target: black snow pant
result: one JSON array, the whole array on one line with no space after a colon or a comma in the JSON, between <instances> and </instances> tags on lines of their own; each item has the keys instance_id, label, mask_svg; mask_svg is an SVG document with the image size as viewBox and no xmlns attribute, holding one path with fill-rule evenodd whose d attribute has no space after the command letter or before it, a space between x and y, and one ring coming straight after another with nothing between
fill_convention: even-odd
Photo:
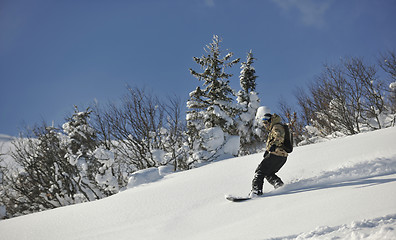
<instances>
[{"instance_id":1,"label":"black snow pant","mask_svg":"<svg viewBox=\"0 0 396 240\"><path fill-rule=\"evenodd\" d=\"M276 188L282 186L283 184L282 180L275 174L282 168L282 166L286 163L287 157L278 156L273 154L268 154L266 153L263 160L262 161L258 166L255 172L255 174L254 178L252 182L252 190L257 191L262 191L263 189L264 178L272 185Z\"/></svg>"}]
</instances>

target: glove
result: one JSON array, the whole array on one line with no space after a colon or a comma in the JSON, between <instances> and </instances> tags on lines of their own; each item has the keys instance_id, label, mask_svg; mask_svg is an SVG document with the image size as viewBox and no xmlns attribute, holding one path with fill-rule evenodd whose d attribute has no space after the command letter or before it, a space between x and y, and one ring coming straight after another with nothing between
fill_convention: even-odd
<instances>
[{"instance_id":1,"label":"glove","mask_svg":"<svg viewBox=\"0 0 396 240\"><path fill-rule=\"evenodd\" d=\"M265 157L263 158L267 157L268 154L269 156L269 152L270 151L266 150L263 157Z\"/></svg>"},{"instance_id":2,"label":"glove","mask_svg":"<svg viewBox=\"0 0 396 240\"><path fill-rule=\"evenodd\" d=\"M277 146L275 145L271 145L269 149L269 152L274 152L276 150Z\"/></svg>"}]
</instances>

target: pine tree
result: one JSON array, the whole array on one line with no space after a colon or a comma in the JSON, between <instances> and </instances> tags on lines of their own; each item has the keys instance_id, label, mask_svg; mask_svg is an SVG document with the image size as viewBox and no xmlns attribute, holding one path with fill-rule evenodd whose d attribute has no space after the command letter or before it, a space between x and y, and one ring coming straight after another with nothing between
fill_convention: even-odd
<instances>
[{"instance_id":1,"label":"pine tree","mask_svg":"<svg viewBox=\"0 0 396 240\"><path fill-rule=\"evenodd\" d=\"M235 117L237 114L237 109L233 101L235 95L233 90L229 85L229 79L232 75L225 72L226 68L231 67L239 62L240 58L232 60L233 53L231 51L222 58L220 48L221 39L215 34L211 43L204 49L206 54L199 58L194 56L193 60L204 70L200 73L190 68L191 74L199 80L204 82L202 88L198 87L190 93L190 99L187 103L188 110L186 119L187 121L187 133L189 137L190 148L192 151L205 150L214 153L218 150L209 147L205 142L205 137L209 138L219 134L218 129L212 131L207 129L215 128L219 128L223 133L225 139L227 135L237 135L237 129L235 121ZM207 159L212 157L210 154L203 157Z\"/></svg>"},{"instance_id":2,"label":"pine tree","mask_svg":"<svg viewBox=\"0 0 396 240\"><path fill-rule=\"evenodd\" d=\"M98 156L103 156L105 151L100 148L95 130L91 127L88 121L91 113L90 109L80 112L77 107L75 105L75 111L72 117L65 119L68 121L62 125L63 130L66 134L64 142L67 153L66 156L69 160L70 164L76 166L79 172L79 184L82 191L88 193L87 196L94 196L87 199L92 200L111 195L118 191L117 187L109 187L110 184L114 185L113 177L111 173L111 165L115 160L108 157L100 157L103 159L99 159ZM101 154L97 154L99 150Z\"/></svg>"},{"instance_id":3,"label":"pine tree","mask_svg":"<svg viewBox=\"0 0 396 240\"><path fill-rule=\"evenodd\" d=\"M225 56L221 57L220 45L221 39L215 34L211 43L207 45L205 51L207 55L203 55L201 58L194 57L194 61L201 66L204 71L200 74L194 70L190 69L191 74L201 81L203 81L203 89L198 87L196 90L190 93L190 99L187 104L188 108L191 109L188 113L193 113L205 126L221 126L226 133L231 131L230 127L234 124L233 119L235 115L235 107L231 103L234 96L234 92L229 85L229 79L232 75L225 72L225 68L234 66L241 59L230 60L234 53L230 52ZM199 114L200 111L204 111L204 114Z\"/></svg>"},{"instance_id":4,"label":"pine tree","mask_svg":"<svg viewBox=\"0 0 396 240\"><path fill-rule=\"evenodd\" d=\"M255 153L258 149L262 142L259 137L256 133L257 123L255 119L257 110L260 106L260 100L257 93L255 92L256 86L256 78L257 78L255 69L252 65L255 59L253 56L252 50L251 49L247 56L247 61L241 63L240 81L240 85L242 89L238 92L238 96L237 101L239 103L240 107L238 130L239 132L241 146L240 147L240 155L245 155Z\"/></svg>"},{"instance_id":5,"label":"pine tree","mask_svg":"<svg viewBox=\"0 0 396 240\"><path fill-rule=\"evenodd\" d=\"M98 143L96 133L94 129L88 124L88 120L91 113L89 109L81 113L75 105L75 113L69 118L67 118L67 121L62 127L64 131L70 139L69 146L69 152L75 155L80 155L85 157L97 147Z\"/></svg>"},{"instance_id":6,"label":"pine tree","mask_svg":"<svg viewBox=\"0 0 396 240\"><path fill-rule=\"evenodd\" d=\"M246 103L248 104L250 102L249 97L249 93L256 90L256 80L257 76L254 74L256 73L255 68L251 65L253 64L255 59L253 56L252 50L251 49L247 56L247 61L241 63L240 82L241 87L242 89L238 94L238 102L241 103Z\"/></svg>"},{"instance_id":7,"label":"pine tree","mask_svg":"<svg viewBox=\"0 0 396 240\"><path fill-rule=\"evenodd\" d=\"M75 105L75 112L72 117L66 118L67 122L62 125L63 130L66 134L65 143L65 147L67 148L68 156L70 163L74 165L78 164L79 165L83 164L83 165L89 167L85 170L88 170L88 176L92 181L94 177L94 171L99 168L99 164L93 156L93 151L98 147L98 143L95 131L88 123L88 119L91 112L89 109L81 113Z\"/></svg>"}]
</instances>

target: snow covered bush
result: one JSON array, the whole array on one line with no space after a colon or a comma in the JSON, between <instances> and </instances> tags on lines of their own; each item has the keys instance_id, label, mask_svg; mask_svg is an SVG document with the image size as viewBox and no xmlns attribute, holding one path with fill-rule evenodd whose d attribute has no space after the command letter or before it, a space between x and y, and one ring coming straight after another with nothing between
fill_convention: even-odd
<instances>
[{"instance_id":1,"label":"snow covered bush","mask_svg":"<svg viewBox=\"0 0 396 240\"><path fill-rule=\"evenodd\" d=\"M388 103L391 114L393 114L393 118L391 123L393 127L394 126L396 121L396 53L393 51L387 51L386 53L382 54L381 55L379 61L379 65L384 72L386 73L389 85L388 92L389 90Z\"/></svg>"},{"instance_id":2,"label":"snow covered bush","mask_svg":"<svg viewBox=\"0 0 396 240\"><path fill-rule=\"evenodd\" d=\"M95 181L99 188L108 196L119 192L120 188L124 186L118 182L122 182L123 175L116 171L115 166L115 157L113 152L104 148L100 146L93 151L93 155L101 165L97 170L95 177Z\"/></svg>"},{"instance_id":3,"label":"snow covered bush","mask_svg":"<svg viewBox=\"0 0 396 240\"><path fill-rule=\"evenodd\" d=\"M395 126L396 120L396 81L394 82L393 82L389 85L390 91L391 92L390 95L389 99L391 111L392 115L393 113L392 126Z\"/></svg>"},{"instance_id":4,"label":"snow covered bush","mask_svg":"<svg viewBox=\"0 0 396 240\"><path fill-rule=\"evenodd\" d=\"M55 128L44 125L33 130L34 135L30 135L26 138L19 138L13 141L15 150L11 155L17 165L8 167L4 174L3 185L5 194L1 200L6 207L8 217L20 215L71 204L80 201L78 183L74 180L78 173L78 169L65 157L67 152L62 146L62 142L59 131Z\"/></svg>"},{"instance_id":5,"label":"snow covered bush","mask_svg":"<svg viewBox=\"0 0 396 240\"><path fill-rule=\"evenodd\" d=\"M392 108L386 101L389 92L386 88L385 81L378 76L377 70L376 66L367 64L360 58L349 58L342 61L341 64L331 66L325 65L321 74L308 86L309 92L300 91L297 97L303 114L309 125L317 128L322 136L326 136L336 132L348 135L379 129L392 125L393 114Z\"/></svg>"},{"instance_id":6,"label":"snow covered bush","mask_svg":"<svg viewBox=\"0 0 396 240\"><path fill-rule=\"evenodd\" d=\"M108 150L112 150L117 156L116 164L120 170L128 175L140 170L153 167L157 167L168 164L173 164L175 170L186 168L187 153L184 138L185 123L181 116L181 102L176 98L171 98L166 101L162 101L156 97L148 93L144 89L134 88L128 88L128 94L123 97L120 104L109 104L108 108L104 109L98 106L94 106L94 125L97 132L99 140Z\"/></svg>"},{"instance_id":7,"label":"snow covered bush","mask_svg":"<svg viewBox=\"0 0 396 240\"><path fill-rule=\"evenodd\" d=\"M97 139L97 133L88 122L92 111L88 109L82 112L78 111L78 107L75 107L75 112L72 117L68 118L66 123L62 125L63 131L65 133L64 142L65 148L68 150L66 156L71 164L77 167L81 179L80 182L81 187L84 193L91 193L87 199L89 201L109 196L119 191L118 176L113 167L114 161L115 163L114 153L102 147Z\"/></svg>"},{"instance_id":8,"label":"snow covered bush","mask_svg":"<svg viewBox=\"0 0 396 240\"><path fill-rule=\"evenodd\" d=\"M88 123L90 111L79 112L76 107L76 111L63 126L63 132L54 127L44 124L27 131L25 137L16 138L13 142L14 150L11 155L16 164L3 169L2 195L0 201L5 206L7 217L12 217L67 205L100 199L118 192L119 187L112 168L114 158L112 154L103 150L98 144L95 132Z\"/></svg>"},{"instance_id":9,"label":"snow covered bush","mask_svg":"<svg viewBox=\"0 0 396 240\"><path fill-rule=\"evenodd\" d=\"M128 179L128 185L125 187L128 189L136 187L143 184L148 184L159 180L163 178L163 177L172 173L174 173L174 167L170 165L164 165L166 166L154 167L145 169L137 171L131 174Z\"/></svg>"}]
</instances>

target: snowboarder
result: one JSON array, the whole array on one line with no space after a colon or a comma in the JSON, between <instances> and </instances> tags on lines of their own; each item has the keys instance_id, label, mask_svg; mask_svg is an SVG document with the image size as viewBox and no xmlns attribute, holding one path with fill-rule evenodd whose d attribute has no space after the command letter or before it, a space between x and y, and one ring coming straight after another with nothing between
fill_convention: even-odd
<instances>
[{"instance_id":1,"label":"snowboarder","mask_svg":"<svg viewBox=\"0 0 396 240\"><path fill-rule=\"evenodd\" d=\"M281 117L275 114L266 113L262 119L264 125L269 131L269 133L266 144L267 150L265 151L264 158L255 171L254 178L252 182L252 190L249 197L255 197L263 194L263 189L264 177L275 189L285 185L282 181L276 174L282 167L285 163L287 159L288 154L284 148L283 145L285 137L285 130L281 122Z\"/></svg>"}]
</instances>

